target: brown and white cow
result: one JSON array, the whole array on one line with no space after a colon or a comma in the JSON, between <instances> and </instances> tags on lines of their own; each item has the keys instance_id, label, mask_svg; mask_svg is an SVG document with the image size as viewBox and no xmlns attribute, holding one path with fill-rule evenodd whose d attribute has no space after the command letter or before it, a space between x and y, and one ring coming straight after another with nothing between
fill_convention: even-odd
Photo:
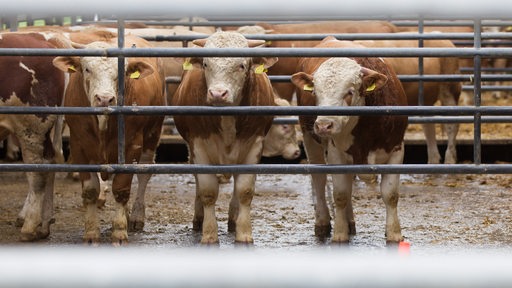
<instances>
[{"instance_id":1,"label":"brown and white cow","mask_svg":"<svg viewBox=\"0 0 512 288\"><path fill-rule=\"evenodd\" d=\"M118 69L117 58L97 57L79 57L63 56L55 58L54 65L64 71L70 72L70 82L66 91L64 105L72 107L104 107L117 104L118 86ZM94 164L117 163L117 117L105 115L65 115L70 129L70 154L75 164ZM157 106L165 105L164 79L158 58L137 58L127 58L124 105ZM155 152L158 145L164 116L143 115L145 116L125 116L125 158L127 163L154 163ZM115 245L127 243L128 213L127 205L130 195L133 174L114 174L112 181L112 191L116 201L116 212L113 222L112 240ZM99 223L96 204L100 190L100 184L97 173L80 172L82 184L82 197L86 208L84 242L98 243L100 235ZM137 201L140 205L133 207L130 217L130 226L141 230L144 222L144 192L152 174L138 174ZM148 42L138 37L128 36L124 38L126 47L150 47ZM105 49L117 46L117 37L108 42L92 42L84 47L88 49ZM102 179L106 180L109 175L101 174Z\"/></svg>"},{"instance_id":2,"label":"brown and white cow","mask_svg":"<svg viewBox=\"0 0 512 288\"><path fill-rule=\"evenodd\" d=\"M190 59L193 69L184 71L181 83L172 99L172 105L179 106L274 106L272 85L264 71L278 59L260 57L250 58L238 57L208 58L201 59L197 58ZM177 129L188 145L190 164L257 164L260 160L265 135L272 124L273 117L244 115L228 116L182 116L175 115L174 118ZM215 174L196 174L196 199L193 225L196 230L202 229L201 244L218 243L218 226L215 216L215 205L219 191L219 183ZM253 243L250 207L254 193L256 175L234 173L234 191L230 204L228 226L229 231L236 230L235 242ZM262 45L264 41L249 41L237 32L216 32L206 39L196 40L194 44L208 48L246 48Z\"/></svg>"},{"instance_id":3,"label":"brown and white cow","mask_svg":"<svg viewBox=\"0 0 512 288\"><path fill-rule=\"evenodd\" d=\"M397 27L389 22L383 21L312 21L314 22L298 23L272 24L266 23L260 23L256 24L269 34L303 34L348 33L392 33L397 31ZM282 57L277 64L269 69L268 75L290 75L295 73L299 57ZM273 41L266 43L266 47L279 48L289 48L312 47L320 43L320 41ZM291 102L294 92L294 86L290 83L272 83L279 96Z\"/></svg>"},{"instance_id":4,"label":"brown and white cow","mask_svg":"<svg viewBox=\"0 0 512 288\"><path fill-rule=\"evenodd\" d=\"M437 82L425 81L423 84L424 105L429 106L434 105L438 99L442 106L457 106L463 85L459 82ZM459 74L459 59L452 57L425 57L423 60L423 75L446 75ZM427 145L428 159L428 163L433 164L439 164L441 159L436 139L435 123L426 123L422 125ZM417 58L398 57L391 57L385 59L394 69L397 75L418 75L419 71ZM457 163L456 141L459 125L458 123L447 123L442 125L447 135L447 147L444 158L444 163L451 164ZM367 47L418 47L418 40L368 40L366 41L354 41ZM402 82L403 87L407 96L409 105L414 106L418 105L419 101L419 86L418 82ZM425 40L422 47L455 48L455 45L449 40Z\"/></svg>"},{"instance_id":5,"label":"brown and white cow","mask_svg":"<svg viewBox=\"0 0 512 288\"><path fill-rule=\"evenodd\" d=\"M400 83L391 67L382 58L303 58L298 66L301 71L292 76L292 81L297 87L298 104L302 106L336 107L351 106L362 106L407 105L407 99ZM404 149L403 139L407 123L407 117L383 115L377 116L359 116L344 115L340 116L300 116L299 120L303 130L304 144L308 161L312 164L398 164L403 163ZM354 174L337 174L332 176L335 210L333 242L349 242L349 234L355 234L355 224L351 197ZM382 174L380 188L386 208L386 242L397 242L402 240L401 230L397 210L400 180L398 174ZM316 198L315 209L315 235L322 237L328 236L331 230L330 217L325 195L326 183L326 174L312 174L312 189ZM316 47L325 48L363 47L352 42L336 40L329 36Z\"/></svg>"},{"instance_id":6,"label":"brown and white cow","mask_svg":"<svg viewBox=\"0 0 512 288\"><path fill-rule=\"evenodd\" d=\"M52 65L53 57L39 56L1 56L0 61L0 75L1 83L0 88L1 106L47 106L52 107L61 106L66 76ZM51 131L57 119L57 115L37 114L18 115L12 114L1 114L0 119L0 138L3 139L12 132L20 142L24 163L31 164L46 164L59 162L63 160L60 148L60 143L52 142ZM54 172L27 172L29 191L24 205L19 217L24 221L21 230L21 241L31 241L45 238L49 235L53 209ZM39 33L1 33L0 38L0 48L35 48L48 49L61 48L50 43L44 35Z\"/></svg>"}]
</instances>

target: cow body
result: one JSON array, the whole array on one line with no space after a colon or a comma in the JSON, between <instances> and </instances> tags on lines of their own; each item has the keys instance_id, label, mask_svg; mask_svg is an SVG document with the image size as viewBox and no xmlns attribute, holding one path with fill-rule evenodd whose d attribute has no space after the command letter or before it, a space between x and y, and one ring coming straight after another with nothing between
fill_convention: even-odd
<instances>
[{"instance_id":1,"label":"cow body","mask_svg":"<svg viewBox=\"0 0 512 288\"><path fill-rule=\"evenodd\" d=\"M265 68L274 63L276 58L205 58L190 60L195 65L193 69L184 71L181 83L172 99L172 105L181 106L274 106L273 90L265 73L255 70L255 66ZM257 164L260 160L264 137L272 124L273 116L253 116L247 115L225 116L174 116L176 127L188 145L190 164ZM215 216L215 205L219 190L218 180L215 174L196 174L196 196L195 211L193 223L196 230L203 229L201 242L205 244L218 242L218 227ZM235 241L249 243L253 241L250 214L250 207L254 192L256 175L234 173L234 192L230 204L228 226L229 231L236 230ZM204 40L194 41L198 46L222 48L249 47L262 44L263 41L248 41L241 34L233 32L217 32Z\"/></svg>"},{"instance_id":2,"label":"cow body","mask_svg":"<svg viewBox=\"0 0 512 288\"><path fill-rule=\"evenodd\" d=\"M403 138L407 124L407 118L403 116L383 116L300 116L299 120L303 130L304 144L308 160L312 164L402 164L404 152ZM292 81L297 87L297 103L302 106L358 106L407 105L407 100L399 81L391 68L381 58L303 58L299 64L299 73L292 75ZM338 174L332 175L335 212L333 242L347 242L350 234L355 233L355 225L351 201L353 174ZM388 242L396 242L402 239L397 210L399 183L399 174L382 174L381 191L386 208L386 238ZM322 237L328 236L331 230L330 217L325 195L326 174L312 174L312 189L316 198L315 209L315 235ZM352 42L335 40L331 36L315 47L324 48L362 47Z\"/></svg>"},{"instance_id":3,"label":"cow body","mask_svg":"<svg viewBox=\"0 0 512 288\"><path fill-rule=\"evenodd\" d=\"M66 91L64 106L72 107L103 107L117 104L117 58L91 57L57 57L54 61L54 65L65 71L71 72L69 85ZM66 115L66 121L70 129L70 155L75 164L101 164L118 162L117 117L101 115ZM124 105L153 106L165 106L164 79L158 58L128 58L126 66ZM164 116L143 115L145 116L125 116L125 158L127 163L154 163L154 156L159 140ZM133 174L114 174L112 181L112 191L116 201L117 209L113 222L112 240L114 244L124 244L127 240L128 217L127 204L129 199ZM96 209L100 187L97 173L80 172L80 177L82 184L82 197L86 208L84 241L97 244L100 235L98 218ZM142 229L144 221L144 193L151 174L139 174L136 200L130 216L130 227ZM125 40L126 47L150 47L149 42L137 37L127 36ZM92 42L85 47L99 50L116 46L117 37L108 42ZM106 180L109 175L101 174L102 179Z\"/></svg>"},{"instance_id":4,"label":"cow body","mask_svg":"<svg viewBox=\"0 0 512 288\"><path fill-rule=\"evenodd\" d=\"M431 106L435 104L438 99L442 106L457 106L461 92L462 86L461 82L436 82L424 81L423 88L424 101L422 105ZM426 56L423 60L423 75L450 75L459 73L459 63L457 58L447 57L432 58ZM418 58L389 57L385 59L391 64L397 74L402 75L419 75ZM427 145L428 157L428 163L435 164L439 164L441 159L437 144L436 137L435 124L431 123L422 124ZM443 124L444 130L447 133L448 143L444 159L444 163L453 164L457 163L456 141L459 125L458 123ZM418 47L418 40L369 40L367 41L355 41L367 47ZM419 86L418 82L402 82L403 87L407 96L409 105L414 106L419 105ZM455 48L454 44L449 40L425 40L423 47L432 47Z\"/></svg>"},{"instance_id":5,"label":"cow body","mask_svg":"<svg viewBox=\"0 0 512 288\"><path fill-rule=\"evenodd\" d=\"M392 33L397 31L397 28L391 23L383 21L321 21L317 22L280 24L257 23L270 34L315 34L338 33ZM268 75L290 75L295 73L299 58L297 57L283 57L274 66L269 69ZM278 48L296 48L313 47L321 41L272 41L271 43L267 43L267 47ZM273 84L279 96L291 102L294 92L294 86L290 83L275 83Z\"/></svg>"},{"instance_id":6,"label":"cow body","mask_svg":"<svg viewBox=\"0 0 512 288\"><path fill-rule=\"evenodd\" d=\"M2 83L0 87L0 106L47 106L52 107L61 105L65 79L64 74L52 65L52 57L2 56L0 60L0 75ZM9 133L13 133L20 142L24 163L31 164L47 164L57 162L58 157L62 160L61 151L52 142L50 131L56 122L57 116L41 114L33 115L15 115L1 114L0 119L0 138L5 138ZM23 208L19 216L24 222L21 232L21 241L31 241L47 237L50 232L50 226L53 210L53 195L54 173L50 172L27 172L29 191ZM0 38L0 48L31 48L52 49L57 47L47 41L43 35L38 33L1 33Z\"/></svg>"}]
</instances>

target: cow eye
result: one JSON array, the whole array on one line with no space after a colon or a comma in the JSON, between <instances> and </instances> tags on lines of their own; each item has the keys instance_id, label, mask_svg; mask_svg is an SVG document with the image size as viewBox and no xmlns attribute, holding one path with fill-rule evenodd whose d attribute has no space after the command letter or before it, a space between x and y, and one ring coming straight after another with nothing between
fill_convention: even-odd
<instances>
[{"instance_id":1,"label":"cow eye","mask_svg":"<svg viewBox=\"0 0 512 288\"><path fill-rule=\"evenodd\" d=\"M239 67L240 70L244 71L246 68L245 64L240 64Z\"/></svg>"},{"instance_id":2,"label":"cow eye","mask_svg":"<svg viewBox=\"0 0 512 288\"><path fill-rule=\"evenodd\" d=\"M204 67L202 68L207 68L209 66L205 63L204 62L202 66Z\"/></svg>"}]
</instances>

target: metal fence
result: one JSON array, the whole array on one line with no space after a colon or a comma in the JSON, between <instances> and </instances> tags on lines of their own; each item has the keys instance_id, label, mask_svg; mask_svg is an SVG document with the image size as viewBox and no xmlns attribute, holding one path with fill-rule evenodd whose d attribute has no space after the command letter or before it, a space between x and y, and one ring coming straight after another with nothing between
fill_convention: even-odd
<instances>
[{"instance_id":1,"label":"metal fence","mask_svg":"<svg viewBox=\"0 0 512 288\"><path fill-rule=\"evenodd\" d=\"M39 56L56 56L63 55L119 57L119 106L104 108L50 107L0 107L0 113L30 114L35 113L62 114L92 114L115 115L119 117L119 164L99 165L63 165L4 164L0 165L0 171L84 171L152 173L221 173L228 172L249 173L281 173L285 174L306 173L477 173L512 173L512 164L489 164L485 165L481 163L481 124L485 122L511 122L512 107L490 106L481 106L482 81L511 80L511 75L481 74L481 58L512 57L512 47L482 47L482 39L511 39L510 33L492 33L482 32L482 25L511 25L511 21L499 20L466 20L461 22L451 21L443 22L437 21L419 20L414 23L420 27L427 25L472 25L475 33L438 33L430 34L414 33L396 34L390 33L334 34L337 38L345 40L384 39L417 39L420 44L419 48L371 48L323 49L307 48L219 49L207 48L199 49L177 48L123 48L125 19L116 19L120 34L118 48L87 50L63 49L42 49L8 48L0 49L0 56L16 55ZM142 114L191 115L209 114L214 115L254 114L277 115L408 115L413 123L473 122L474 128L474 164L430 165L320 165L299 164L293 165L224 165L210 166L206 165L164 164L152 165L126 164L123 153L124 149L124 122L123 115L144 115ZM231 57L271 56L284 57L310 57L314 56L335 57L420 57L420 75L400 75L401 81L469 81L472 85L463 87L474 92L474 106L451 106L363 107L172 107L141 107L123 106L124 72L124 58L137 56L154 57ZM470 75L422 75L421 62L423 57L473 57L474 69ZM429 39L461 39L473 41L473 47L455 48L422 48L421 41ZM294 34L284 35L253 35L247 37L273 41L278 40L321 40L328 34ZM198 37L161 35L149 40L166 41L190 41ZM255 23L255 21L222 21L209 23L214 26ZM289 81L289 76L271 78L277 81ZM207 21L193 24L207 25ZM410 20L402 25L412 25ZM184 22L164 22L164 24ZM504 91L511 87L503 87ZM153 20L152 24L159 23Z\"/></svg>"}]
</instances>

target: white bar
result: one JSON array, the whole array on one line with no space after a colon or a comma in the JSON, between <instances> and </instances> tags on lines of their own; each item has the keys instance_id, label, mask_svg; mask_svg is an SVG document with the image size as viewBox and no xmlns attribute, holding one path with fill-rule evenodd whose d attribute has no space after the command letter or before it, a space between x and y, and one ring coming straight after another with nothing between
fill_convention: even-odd
<instances>
[{"instance_id":1,"label":"white bar","mask_svg":"<svg viewBox=\"0 0 512 288\"><path fill-rule=\"evenodd\" d=\"M306 252L288 252L245 248L229 250L217 248L201 249L125 248L114 249L94 248L78 248L20 247L0 249L0 287L74 287L139 287L281 287L437 287L510 287L512 280L512 260L510 250L471 250L471 252L445 253L436 250L423 255L400 255L397 250L367 250L337 249L326 245L325 249Z\"/></svg>"},{"instance_id":2,"label":"white bar","mask_svg":"<svg viewBox=\"0 0 512 288\"><path fill-rule=\"evenodd\" d=\"M417 14L452 17L499 17L508 18L512 13L512 7L509 0L430 0L426 1L410 0L312 0L261 0L253 1L221 0L217 1L205 0L131 0L115 1L93 0L81 1L55 0L18 0L16 1L2 1L2 15L32 14L40 13L50 15L77 15L92 14L125 16L130 15L163 15L186 16L217 15L232 16L255 15L269 16L278 15L304 15L313 16L317 15L366 16L386 15L393 16Z\"/></svg>"}]
</instances>

